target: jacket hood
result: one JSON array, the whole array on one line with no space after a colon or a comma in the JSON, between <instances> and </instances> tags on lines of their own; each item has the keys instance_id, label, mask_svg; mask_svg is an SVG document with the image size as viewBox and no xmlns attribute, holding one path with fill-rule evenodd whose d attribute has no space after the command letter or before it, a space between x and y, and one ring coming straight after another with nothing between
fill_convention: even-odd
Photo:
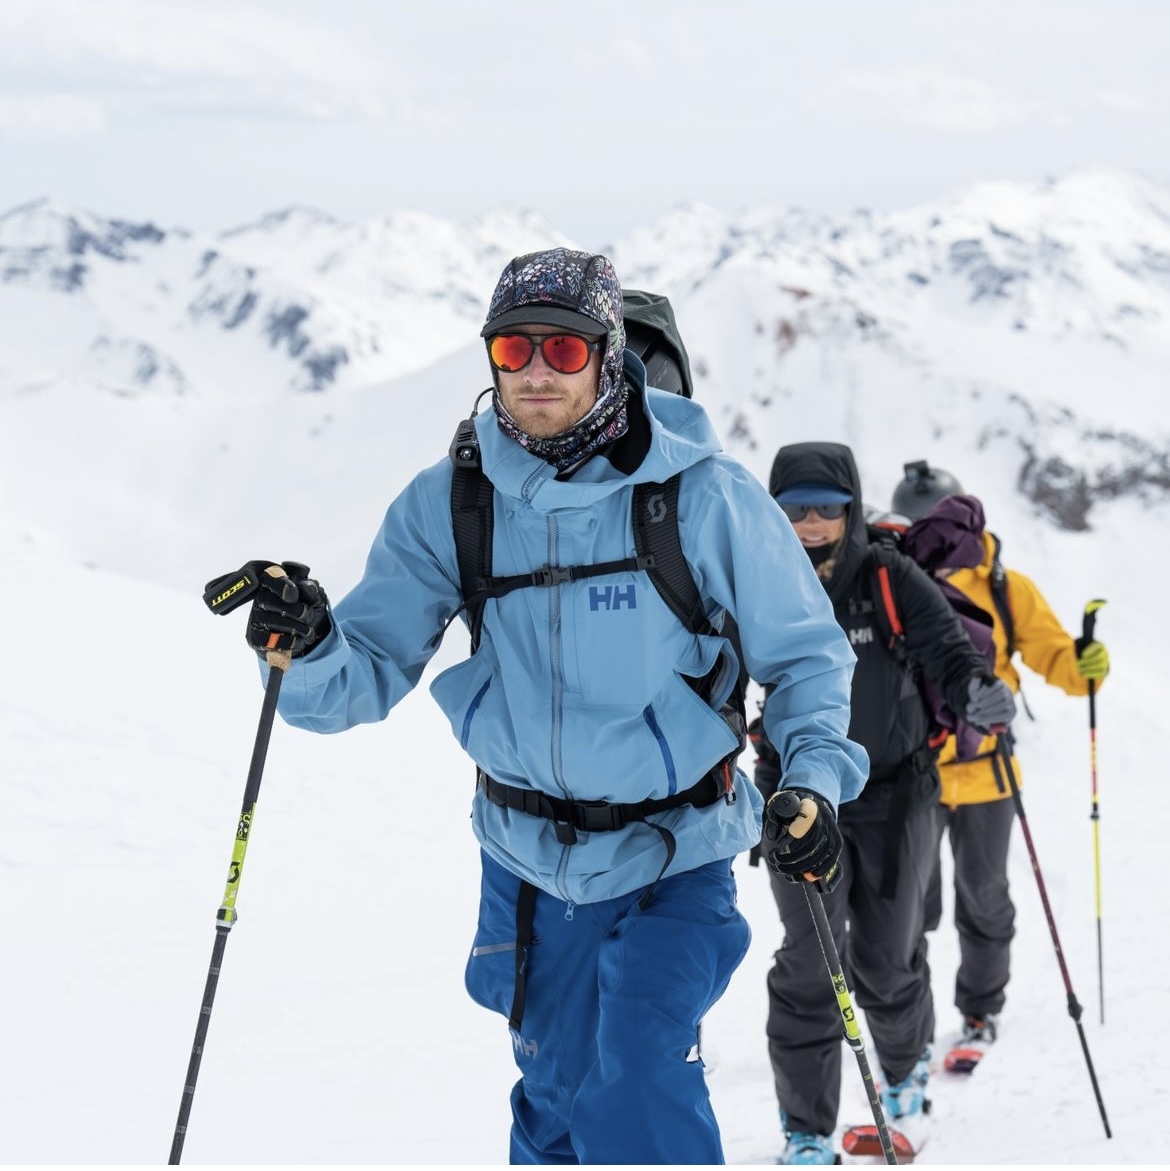
<instances>
[{"instance_id":1,"label":"jacket hood","mask_svg":"<svg viewBox=\"0 0 1170 1171\"><path fill-rule=\"evenodd\" d=\"M846 599L865 555L868 544L862 499L860 477L852 451L847 445L831 442L804 442L781 447L774 460L769 480L769 490L774 498L787 488L800 483L815 483L828 485L847 491L853 500L846 513L846 529L837 565L824 585L833 603Z\"/></svg>"},{"instance_id":2,"label":"jacket hood","mask_svg":"<svg viewBox=\"0 0 1170 1171\"><path fill-rule=\"evenodd\" d=\"M615 469L602 452L594 455L567 480L556 480L556 468L506 436L497 425L494 408L488 408L475 417L476 432L480 443L483 471L500 493L520 500L527 506L545 512L586 506L637 482L663 482L678 472L721 450L719 439L703 407L689 398L645 386L645 367L637 356L626 350L623 374L631 384L630 409L643 409L650 427L650 445L640 465L630 473Z\"/></svg>"},{"instance_id":3,"label":"jacket hood","mask_svg":"<svg viewBox=\"0 0 1170 1171\"><path fill-rule=\"evenodd\" d=\"M985 557L985 517L981 501L975 496L963 494L946 496L933 506L929 512L909 527L903 541L903 549L928 572L944 569L973 568L981 565Z\"/></svg>"}]
</instances>

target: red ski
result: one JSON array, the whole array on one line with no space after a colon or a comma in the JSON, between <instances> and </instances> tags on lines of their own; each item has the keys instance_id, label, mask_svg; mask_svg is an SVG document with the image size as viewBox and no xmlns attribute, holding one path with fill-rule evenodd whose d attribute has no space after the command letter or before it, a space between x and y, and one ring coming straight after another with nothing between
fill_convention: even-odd
<instances>
[{"instance_id":1,"label":"red ski","mask_svg":"<svg viewBox=\"0 0 1170 1171\"><path fill-rule=\"evenodd\" d=\"M975 1069L986 1051L986 1046L977 1042L973 1044L960 1042L953 1047L945 1054L943 1065L947 1072L958 1074L969 1074Z\"/></svg>"},{"instance_id":2,"label":"red ski","mask_svg":"<svg viewBox=\"0 0 1170 1171\"><path fill-rule=\"evenodd\" d=\"M928 1114L919 1114L896 1122L887 1122L887 1128L893 1148L899 1163L911 1163L925 1146L929 1131ZM885 1158L885 1153L877 1126L871 1124L847 1127L841 1137L841 1146L845 1154L855 1157L868 1157Z\"/></svg>"}]
</instances>

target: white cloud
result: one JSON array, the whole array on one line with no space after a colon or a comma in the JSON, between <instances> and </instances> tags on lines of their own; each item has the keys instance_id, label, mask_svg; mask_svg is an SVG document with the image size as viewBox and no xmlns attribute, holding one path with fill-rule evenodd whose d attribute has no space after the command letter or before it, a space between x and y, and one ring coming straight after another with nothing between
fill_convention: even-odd
<instances>
[{"instance_id":1,"label":"white cloud","mask_svg":"<svg viewBox=\"0 0 1170 1171\"><path fill-rule=\"evenodd\" d=\"M1101 89L1096 92L1096 99L1099 104L1115 111L1126 113L1151 113L1151 105L1141 96L1130 92L1113 89Z\"/></svg>"},{"instance_id":2,"label":"white cloud","mask_svg":"<svg viewBox=\"0 0 1170 1171\"><path fill-rule=\"evenodd\" d=\"M106 117L102 108L96 101L74 95L60 93L35 96L0 96L0 136L13 141L27 141L50 137L80 137L101 134L106 130Z\"/></svg>"},{"instance_id":3,"label":"white cloud","mask_svg":"<svg viewBox=\"0 0 1170 1171\"><path fill-rule=\"evenodd\" d=\"M832 95L822 95L822 102L842 94L851 98L863 99L867 110L913 124L952 132L985 133L1022 119L1038 111L1036 104L1019 100L998 91L978 79L954 76L926 70L909 70L904 72L855 72L844 77Z\"/></svg>"},{"instance_id":4,"label":"white cloud","mask_svg":"<svg viewBox=\"0 0 1170 1171\"><path fill-rule=\"evenodd\" d=\"M71 89L122 95L148 94L154 103L199 108L232 108L314 119L350 116L380 117L387 109L392 70L368 51L360 29L351 22L344 36L333 26L281 11L279 16L255 3L210 0L196 7L151 0L8 0L0 9L0 61L12 89L21 78L69 80Z\"/></svg>"}]
</instances>

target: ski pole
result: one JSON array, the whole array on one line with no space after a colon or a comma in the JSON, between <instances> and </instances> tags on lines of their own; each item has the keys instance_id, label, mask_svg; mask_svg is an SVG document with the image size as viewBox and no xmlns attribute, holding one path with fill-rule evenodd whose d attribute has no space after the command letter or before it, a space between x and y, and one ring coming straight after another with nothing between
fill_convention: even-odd
<instances>
[{"instance_id":1,"label":"ski pole","mask_svg":"<svg viewBox=\"0 0 1170 1171\"><path fill-rule=\"evenodd\" d=\"M826 889L823 880L807 877L801 883L843 1022L845 1040L856 1057L887 1165L899 1165L865 1049L864 1039L858 1024L847 982L824 907L823 895ZM800 808L800 799L795 792L780 790L774 799L777 815L786 819L795 818Z\"/></svg>"},{"instance_id":2,"label":"ski pole","mask_svg":"<svg viewBox=\"0 0 1170 1171\"><path fill-rule=\"evenodd\" d=\"M997 734L997 750L1005 766L1012 797L1028 851L1067 995L1068 1010L1077 1028L1088 1071L1107 1138L1113 1138L1081 1019L1082 1008L1075 995L1060 942L1054 918L1027 820L1006 736Z\"/></svg>"},{"instance_id":3,"label":"ski pole","mask_svg":"<svg viewBox=\"0 0 1170 1171\"><path fill-rule=\"evenodd\" d=\"M265 656L270 672L266 687L222 902L216 914L215 938L168 1163L177 1166L180 1162L210 1018L228 936L237 918L236 901L282 680L292 658L287 652L274 649L280 635L272 633ZM259 588L252 567L248 566L234 574L218 579L207 587L204 597L207 604L215 613L228 613L248 599ZM290 562L291 575L296 581L302 568L306 577L309 569ZM275 564L265 571L274 576L285 576L285 570Z\"/></svg>"},{"instance_id":4,"label":"ski pole","mask_svg":"<svg viewBox=\"0 0 1170 1171\"><path fill-rule=\"evenodd\" d=\"M1099 823L1096 721L1096 680L1089 679L1088 684L1090 768L1091 778L1091 810L1090 817L1093 829L1095 900L1097 935L1100 1024L1104 1024L1104 1020L1102 910ZM1086 604L1083 616L1081 648L1093 641L1097 611L1106 604L1104 599L1095 599Z\"/></svg>"}]
</instances>

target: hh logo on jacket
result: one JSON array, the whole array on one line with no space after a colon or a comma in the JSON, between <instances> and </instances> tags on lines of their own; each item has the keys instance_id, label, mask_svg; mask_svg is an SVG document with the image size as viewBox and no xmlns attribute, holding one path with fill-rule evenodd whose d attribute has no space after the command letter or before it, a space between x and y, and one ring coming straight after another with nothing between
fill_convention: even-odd
<instances>
[{"instance_id":1,"label":"hh logo on jacket","mask_svg":"<svg viewBox=\"0 0 1170 1171\"><path fill-rule=\"evenodd\" d=\"M874 642L875 638L873 628L868 626L851 629L848 632L849 639L851 646L855 646L867 644Z\"/></svg>"},{"instance_id":2,"label":"hh logo on jacket","mask_svg":"<svg viewBox=\"0 0 1170 1171\"><path fill-rule=\"evenodd\" d=\"M604 586L589 586L589 606L591 611L608 610L633 609L637 608L636 593L636 587L634 583L623 586L608 585Z\"/></svg>"}]
</instances>

